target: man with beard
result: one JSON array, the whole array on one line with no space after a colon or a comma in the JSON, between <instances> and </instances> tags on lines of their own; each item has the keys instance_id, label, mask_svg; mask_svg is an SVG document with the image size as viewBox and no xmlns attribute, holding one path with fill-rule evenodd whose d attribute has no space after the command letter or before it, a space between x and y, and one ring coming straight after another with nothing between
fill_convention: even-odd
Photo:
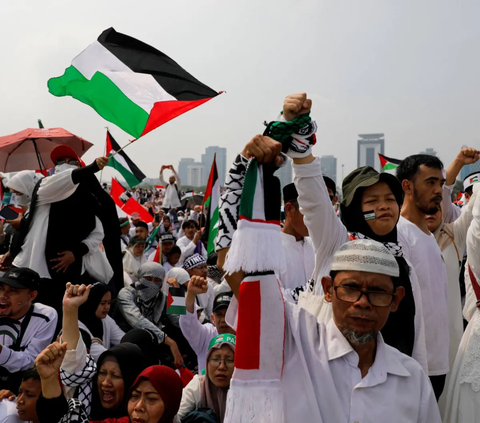
<instances>
[{"instance_id":1,"label":"man with beard","mask_svg":"<svg viewBox=\"0 0 480 423\"><path fill-rule=\"evenodd\" d=\"M179 195L178 186L181 185L180 179L173 166L173 165L161 166L160 174L159 178L162 185L165 186L165 194L163 203L163 207L166 211L172 208L177 208L181 207ZM163 173L165 169L170 169L173 174L169 178L168 184L163 177Z\"/></svg>"},{"instance_id":2,"label":"man with beard","mask_svg":"<svg viewBox=\"0 0 480 423\"><path fill-rule=\"evenodd\" d=\"M398 237L406 250L417 275L421 289L428 365L428 373L438 401L444 387L446 374L449 370L449 333L448 282L446 269L440 249L433 234L429 230L426 221L426 215L431 215L436 213L442 203L443 187L445 180L442 161L431 155L420 154L407 157L401 162L397 169L396 174L402 185L405 197L398 226Z\"/></svg>"}]
</instances>

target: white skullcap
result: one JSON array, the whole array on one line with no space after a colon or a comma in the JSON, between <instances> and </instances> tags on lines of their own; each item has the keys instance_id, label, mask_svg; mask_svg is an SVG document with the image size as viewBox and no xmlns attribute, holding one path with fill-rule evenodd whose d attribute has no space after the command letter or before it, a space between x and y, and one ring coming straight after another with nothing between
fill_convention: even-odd
<instances>
[{"instance_id":1,"label":"white skullcap","mask_svg":"<svg viewBox=\"0 0 480 423\"><path fill-rule=\"evenodd\" d=\"M400 273L398 264L395 258L383 244L369 239L362 239L344 243L335 254L333 258L333 262L331 268L332 271L357 271L382 274L394 277L398 277Z\"/></svg>"}]
</instances>

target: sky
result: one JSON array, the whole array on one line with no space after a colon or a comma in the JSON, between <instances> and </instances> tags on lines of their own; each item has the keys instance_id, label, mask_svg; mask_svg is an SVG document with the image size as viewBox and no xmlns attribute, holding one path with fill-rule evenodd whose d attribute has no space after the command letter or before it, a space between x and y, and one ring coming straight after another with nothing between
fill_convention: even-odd
<instances>
[{"instance_id":1,"label":"sky","mask_svg":"<svg viewBox=\"0 0 480 423\"><path fill-rule=\"evenodd\" d=\"M47 79L61 75L75 57L109 27L148 43L171 57L198 79L215 90L226 93L158 128L127 148L126 152L148 177L156 177L163 163L177 166L181 156L199 159L206 146L215 145L227 148L229 163L254 135L264 132L263 122L275 119L282 107L284 97L289 93L306 92L313 101L312 115L319 125L314 155L335 155L338 159L338 180L343 163L345 175L356 167L358 133L385 133L385 155L400 159L432 146L447 166L463 145L479 148L480 74L480 2L473 0L339 0L244 0L240 2L213 0L136 0L91 0L74 1L2 0L0 14L0 136L36 126L40 117L46 127L63 127L95 144L84 156L86 163L105 153L105 125L122 146L132 137L99 116L92 108L69 97L56 98L47 92ZM104 181L117 174L108 168L103 175Z\"/></svg>"}]
</instances>

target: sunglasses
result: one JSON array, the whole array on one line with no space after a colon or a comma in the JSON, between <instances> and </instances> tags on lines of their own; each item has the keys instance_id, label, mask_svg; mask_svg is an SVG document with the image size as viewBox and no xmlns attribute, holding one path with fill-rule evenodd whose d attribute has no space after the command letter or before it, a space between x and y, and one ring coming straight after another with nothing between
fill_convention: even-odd
<instances>
[{"instance_id":1,"label":"sunglasses","mask_svg":"<svg viewBox=\"0 0 480 423\"><path fill-rule=\"evenodd\" d=\"M79 160L75 159L66 158L58 160L57 160L55 164L57 165L70 164L76 166L77 166L80 164Z\"/></svg>"}]
</instances>

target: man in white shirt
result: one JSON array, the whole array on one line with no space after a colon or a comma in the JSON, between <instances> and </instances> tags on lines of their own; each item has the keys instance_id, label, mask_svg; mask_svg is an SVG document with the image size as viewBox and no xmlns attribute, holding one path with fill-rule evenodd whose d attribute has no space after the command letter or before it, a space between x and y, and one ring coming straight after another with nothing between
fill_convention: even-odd
<instances>
[{"instance_id":1,"label":"man in white shirt","mask_svg":"<svg viewBox=\"0 0 480 423\"><path fill-rule=\"evenodd\" d=\"M293 289L300 286L304 286L313 275L315 264L315 255L312 243L309 237L308 230L305 225L302 213L300 212L297 199L298 195L295 185L293 183L286 185L283 189L283 195L286 215L285 224L282 230L282 245L285 252L285 265L284 269L279 276L281 286L286 289Z\"/></svg>"},{"instance_id":2,"label":"man in white shirt","mask_svg":"<svg viewBox=\"0 0 480 423\"><path fill-rule=\"evenodd\" d=\"M440 396L444 387L446 374L449 370L449 328L448 283L446 267L440 249L433 235L428 228L426 221L426 215L431 215L436 213L442 202L445 179L442 162L434 156L420 154L407 157L401 162L397 169L397 178L401 181L405 196L398 227L398 236L399 240L407 251L418 278L421 289L428 365L428 371L437 400Z\"/></svg>"},{"instance_id":3,"label":"man in white shirt","mask_svg":"<svg viewBox=\"0 0 480 423\"><path fill-rule=\"evenodd\" d=\"M167 166L162 166L160 173L160 178L161 184L165 186L165 193L163 201L163 208L168 210L168 209L177 207L177 208L181 207L181 203L179 197L178 186L182 184L172 164ZM173 175L169 177L169 182L167 183L163 177L163 173L165 169L171 169Z\"/></svg>"},{"instance_id":4,"label":"man in white shirt","mask_svg":"<svg viewBox=\"0 0 480 423\"><path fill-rule=\"evenodd\" d=\"M0 386L4 389L8 389L16 393L21 381L23 373L32 366L36 357L52 340L54 336L57 322L57 312L52 308L39 303L32 304L37 296L40 283L40 276L34 271L27 268L15 268L5 273L0 279Z\"/></svg>"}]
</instances>

